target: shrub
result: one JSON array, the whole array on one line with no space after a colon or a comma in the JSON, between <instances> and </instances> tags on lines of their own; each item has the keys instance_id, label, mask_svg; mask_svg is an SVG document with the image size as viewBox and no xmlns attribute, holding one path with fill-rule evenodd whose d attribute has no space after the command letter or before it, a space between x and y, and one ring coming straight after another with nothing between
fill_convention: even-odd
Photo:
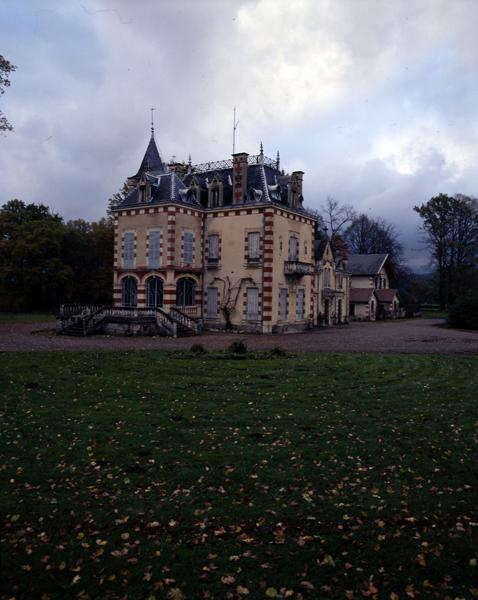
<instances>
[{"instance_id":1,"label":"shrub","mask_svg":"<svg viewBox=\"0 0 478 600\"><path fill-rule=\"evenodd\" d=\"M269 351L269 355L272 357L277 357L279 358L288 356L287 352L282 348L278 346L276 346Z\"/></svg>"},{"instance_id":2,"label":"shrub","mask_svg":"<svg viewBox=\"0 0 478 600\"><path fill-rule=\"evenodd\" d=\"M206 351L203 345L199 343L195 343L191 346L190 351L192 353L198 355L206 353Z\"/></svg>"},{"instance_id":3,"label":"shrub","mask_svg":"<svg viewBox=\"0 0 478 600\"><path fill-rule=\"evenodd\" d=\"M228 346L227 350L229 353L238 354L243 354L247 353L247 348L244 342L242 341L234 341Z\"/></svg>"},{"instance_id":4,"label":"shrub","mask_svg":"<svg viewBox=\"0 0 478 600\"><path fill-rule=\"evenodd\" d=\"M478 329L478 291L470 291L457 300L452 306L451 304L449 311L448 324L453 327L468 329Z\"/></svg>"}]
</instances>

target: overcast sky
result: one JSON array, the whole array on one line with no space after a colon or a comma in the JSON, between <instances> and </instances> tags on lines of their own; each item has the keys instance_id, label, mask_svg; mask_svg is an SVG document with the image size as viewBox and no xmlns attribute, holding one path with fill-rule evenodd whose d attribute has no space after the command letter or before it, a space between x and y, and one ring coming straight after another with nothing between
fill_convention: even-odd
<instances>
[{"instance_id":1,"label":"overcast sky","mask_svg":"<svg viewBox=\"0 0 478 600\"><path fill-rule=\"evenodd\" d=\"M0 205L15 197L28 202L43 202L67 218L97 219L104 216L107 200L138 167L149 139L150 106L155 106L156 139L164 159L186 160L191 152L193 163L228 158L232 150L232 110L237 105L236 150L257 154L262 139L266 155L273 157L279 149L285 171L304 169L305 204L319 209L328 195L371 216L381 216L398 227L411 268L427 265L417 232L419 220L411 208L441 192L478 194L478 0L0 0L0 53L18 67L0 105L15 130L0 137Z\"/></svg>"}]
</instances>

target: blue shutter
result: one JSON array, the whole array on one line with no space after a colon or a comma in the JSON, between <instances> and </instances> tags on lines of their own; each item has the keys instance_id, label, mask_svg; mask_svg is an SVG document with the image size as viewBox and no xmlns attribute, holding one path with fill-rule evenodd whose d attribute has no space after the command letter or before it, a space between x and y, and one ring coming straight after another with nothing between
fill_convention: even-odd
<instances>
[{"instance_id":1,"label":"blue shutter","mask_svg":"<svg viewBox=\"0 0 478 600\"><path fill-rule=\"evenodd\" d=\"M150 230L149 233L148 254L148 258L149 268L154 269L160 267L160 246L161 232L158 230Z\"/></svg>"}]
</instances>

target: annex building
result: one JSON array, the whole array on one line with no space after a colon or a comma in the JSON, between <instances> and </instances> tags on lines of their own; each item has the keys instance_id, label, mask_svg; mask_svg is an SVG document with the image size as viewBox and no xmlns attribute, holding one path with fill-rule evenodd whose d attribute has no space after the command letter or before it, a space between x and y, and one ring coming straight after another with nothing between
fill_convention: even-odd
<instances>
[{"instance_id":1,"label":"annex building","mask_svg":"<svg viewBox=\"0 0 478 600\"><path fill-rule=\"evenodd\" d=\"M296 331L318 325L344 322L348 319L349 283L346 257L335 258L328 243L316 244L316 219L303 208L303 171L287 174L281 169L280 160L267 158L261 146L259 154L236 153L229 159L196 165L172 162L166 165L159 154L153 131L138 172L129 181L131 191L114 210L115 236L114 271L114 307L156 309L175 317L195 319L206 329L224 329L232 327L244 331L265 332Z\"/></svg>"}]
</instances>

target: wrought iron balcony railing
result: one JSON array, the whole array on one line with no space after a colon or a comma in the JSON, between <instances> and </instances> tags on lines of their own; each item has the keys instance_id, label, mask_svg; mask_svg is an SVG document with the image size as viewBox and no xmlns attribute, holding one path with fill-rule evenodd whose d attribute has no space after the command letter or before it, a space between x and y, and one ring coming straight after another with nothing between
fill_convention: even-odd
<instances>
[{"instance_id":1,"label":"wrought iron balcony railing","mask_svg":"<svg viewBox=\"0 0 478 600\"><path fill-rule=\"evenodd\" d=\"M314 265L310 263L303 262L294 260L284 261L284 274L287 276L300 277L314 274Z\"/></svg>"}]
</instances>

